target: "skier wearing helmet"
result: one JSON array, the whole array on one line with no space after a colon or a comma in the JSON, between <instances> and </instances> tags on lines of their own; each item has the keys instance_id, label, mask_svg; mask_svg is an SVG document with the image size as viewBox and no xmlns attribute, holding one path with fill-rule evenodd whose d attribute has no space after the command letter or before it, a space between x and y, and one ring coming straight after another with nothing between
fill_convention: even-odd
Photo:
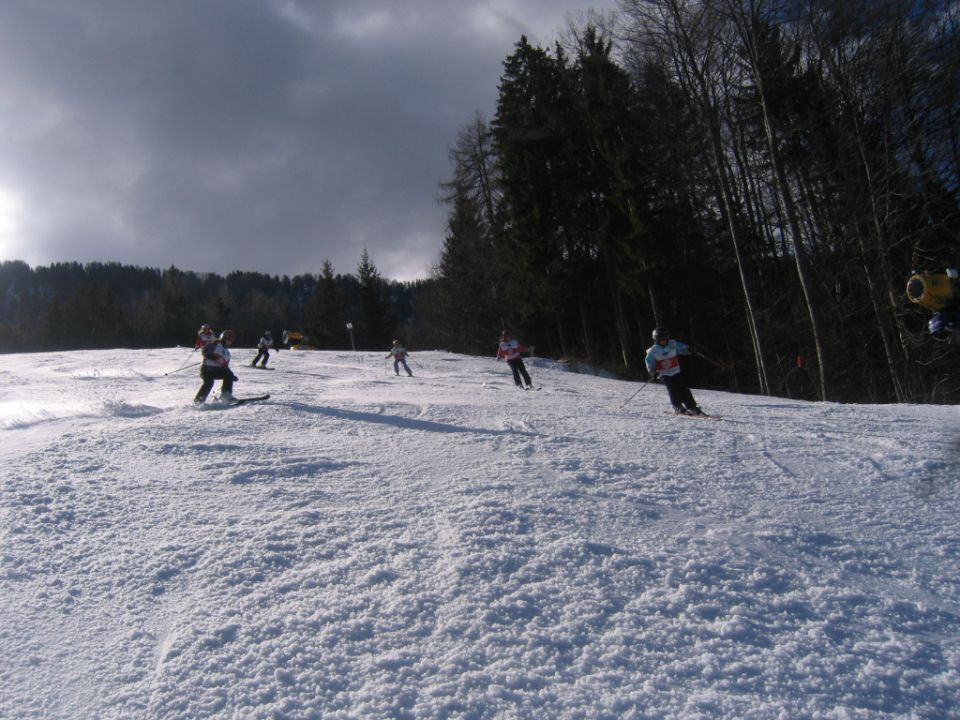
<instances>
[{"instance_id":1,"label":"skier wearing helmet","mask_svg":"<svg viewBox=\"0 0 960 720\"><path fill-rule=\"evenodd\" d=\"M196 395L194 401L194 405L202 405L205 401L213 386L214 382L218 379L222 380L221 389L219 399L223 402L233 402L235 399L232 393L233 382L239 378L234 375L229 366L231 358L229 347L235 341L235 333L229 329L223 331L218 339L205 345L202 352L204 358L200 372L203 383Z\"/></svg>"},{"instance_id":2,"label":"skier wearing helmet","mask_svg":"<svg viewBox=\"0 0 960 720\"><path fill-rule=\"evenodd\" d=\"M266 365L269 358L269 349L273 347L273 342L271 330L266 330L260 339L258 345L258 354L251 363L251 367L256 367L258 362L262 359L260 366L262 368L266 368Z\"/></svg>"},{"instance_id":3,"label":"skier wearing helmet","mask_svg":"<svg viewBox=\"0 0 960 720\"><path fill-rule=\"evenodd\" d=\"M207 343L212 342L217 339L217 336L208 323L203 323L198 331L194 349L202 349Z\"/></svg>"},{"instance_id":4,"label":"skier wearing helmet","mask_svg":"<svg viewBox=\"0 0 960 720\"><path fill-rule=\"evenodd\" d=\"M512 372L514 381L518 388L529 390L533 388L531 379L525 366L522 355L529 350L520 344L507 329L503 329L496 355L506 361Z\"/></svg>"},{"instance_id":5,"label":"skier wearing helmet","mask_svg":"<svg viewBox=\"0 0 960 720\"><path fill-rule=\"evenodd\" d=\"M399 370L401 365L408 376L412 377L412 373L407 363L406 359L409 354L400 339L394 339L389 353L384 359L393 358L395 374L399 376Z\"/></svg>"},{"instance_id":6,"label":"skier wearing helmet","mask_svg":"<svg viewBox=\"0 0 960 720\"><path fill-rule=\"evenodd\" d=\"M646 366L652 379L660 378L667 388L671 404L676 414L699 415L704 414L695 401L685 380L681 375L679 356L692 354L689 346L682 342L671 338L667 328L659 327L651 333L655 344L646 351Z\"/></svg>"}]
</instances>

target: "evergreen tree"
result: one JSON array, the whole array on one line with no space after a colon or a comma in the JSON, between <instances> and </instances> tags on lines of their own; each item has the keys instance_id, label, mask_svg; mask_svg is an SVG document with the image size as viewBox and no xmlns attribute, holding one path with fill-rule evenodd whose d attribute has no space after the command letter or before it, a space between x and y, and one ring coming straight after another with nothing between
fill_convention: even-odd
<instances>
[{"instance_id":1,"label":"evergreen tree","mask_svg":"<svg viewBox=\"0 0 960 720\"><path fill-rule=\"evenodd\" d=\"M164 274L161 291L161 308L163 315L163 334L162 343L174 345L182 342L185 333L185 329L194 327L196 321L191 316L184 276L175 266L171 266Z\"/></svg>"},{"instance_id":2,"label":"evergreen tree","mask_svg":"<svg viewBox=\"0 0 960 720\"><path fill-rule=\"evenodd\" d=\"M578 54L574 72L579 124L584 128L579 171L584 190L579 193L577 208L579 231L589 244L588 260L584 264L581 283L590 293L580 312L589 312L592 337L584 332L586 353L594 363L618 358L628 368L644 348L628 309L644 302L659 259L679 243L674 227L678 215L671 185L655 181L656 155L652 148L649 127L653 119L641 111L640 97L628 73L611 59L612 43L590 25L579 35ZM662 189L657 197L651 188Z\"/></svg>"},{"instance_id":3,"label":"evergreen tree","mask_svg":"<svg viewBox=\"0 0 960 720\"><path fill-rule=\"evenodd\" d=\"M368 251L364 247L357 270L357 277L359 285L360 318L357 336L358 346L367 349L377 349L389 345L390 324L387 305L385 301L383 282L377 269L370 257Z\"/></svg>"},{"instance_id":4,"label":"evergreen tree","mask_svg":"<svg viewBox=\"0 0 960 720\"><path fill-rule=\"evenodd\" d=\"M510 270L504 307L505 322L527 328L527 334L542 346L554 348L568 356L574 348L567 320L571 309L576 313L580 289L576 283L589 255L588 243L578 227L576 210L585 190L579 172L583 145L582 126L577 124L572 79L563 50L557 47L555 58L541 48L531 46L523 36L505 62L493 126L496 151L499 157L504 197L506 231L500 251Z\"/></svg>"},{"instance_id":5,"label":"evergreen tree","mask_svg":"<svg viewBox=\"0 0 960 720\"><path fill-rule=\"evenodd\" d=\"M344 303L343 295L338 285L331 262L324 259L314 295L308 304L305 323L308 336L320 347L326 349L342 349L350 347L346 329L346 320L343 313Z\"/></svg>"},{"instance_id":6,"label":"evergreen tree","mask_svg":"<svg viewBox=\"0 0 960 720\"><path fill-rule=\"evenodd\" d=\"M501 308L498 303L504 292L505 263L498 253L498 241L503 235L496 156L493 152L489 128L478 115L460 131L456 145L450 152L453 167L453 179L442 185L445 192L443 200L451 207L441 257L434 271L440 303L437 319L442 330L439 334L443 344L451 350L486 354L498 331Z\"/></svg>"}]
</instances>

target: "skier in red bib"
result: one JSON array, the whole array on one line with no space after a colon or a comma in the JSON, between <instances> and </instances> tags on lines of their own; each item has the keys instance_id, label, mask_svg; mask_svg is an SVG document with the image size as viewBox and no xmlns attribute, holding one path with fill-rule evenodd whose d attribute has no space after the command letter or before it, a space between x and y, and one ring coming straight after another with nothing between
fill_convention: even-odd
<instances>
[{"instance_id":1,"label":"skier in red bib","mask_svg":"<svg viewBox=\"0 0 960 720\"><path fill-rule=\"evenodd\" d=\"M207 344L216 340L217 338L216 334L208 323L203 323L198 331L195 343L195 349L202 349Z\"/></svg>"},{"instance_id":2,"label":"skier in red bib","mask_svg":"<svg viewBox=\"0 0 960 720\"><path fill-rule=\"evenodd\" d=\"M203 405L216 379L222 380L220 398L221 402L231 402L235 399L232 393L233 384L236 378L229 366L231 359L229 347L235 341L235 333L229 329L223 331L218 340L205 344L202 353L204 358L200 372L203 382L194 399L194 404Z\"/></svg>"},{"instance_id":3,"label":"skier in red bib","mask_svg":"<svg viewBox=\"0 0 960 720\"><path fill-rule=\"evenodd\" d=\"M400 339L394 339L389 353L385 359L393 358L394 362L393 364L396 375L399 375L399 371L401 365L408 376L412 377L412 372L409 367L406 360L409 354Z\"/></svg>"},{"instance_id":4,"label":"skier in red bib","mask_svg":"<svg viewBox=\"0 0 960 720\"><path fill-rule=\"evenodd\" d=\"M531 379L524 364L522 354L529 351L516 340L509 331L504 330L501 335L501 340L497 352L497 357L505 360L511 369L515 383L518 388L529 390L533 388Z\"/></svg>"},{"instance_id":5,"label":"skier in red bib","mask_svg":"<svg viewBox=\"0 0 960 720\"><path fill-rule=\"evenodd\" d=\"M669 333L664 327L658 327L653 332L654 345L647 350L646 365L652 379L660 379L667 388L671 404L676 414L699 415L704 414L697 404L681 372L679 356L692 354L689 346L682 342L671 338Z\"/></svg>"}]
</instances>

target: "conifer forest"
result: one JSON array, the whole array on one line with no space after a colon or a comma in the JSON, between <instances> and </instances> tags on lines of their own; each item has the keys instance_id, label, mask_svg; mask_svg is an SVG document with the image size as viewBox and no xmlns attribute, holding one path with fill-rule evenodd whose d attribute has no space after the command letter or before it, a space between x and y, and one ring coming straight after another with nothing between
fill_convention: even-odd
<instances>
[{"instance_id":1,"label":"conifer forest","mask_svg":"<svg viewBox=\"0 0 960 720\"><path fill-rule=\"evenodd\" d=\"M425 279L408 284L384 279L365 251L354 273L339 275L329 263L292 278L245 272L220 275L95 263L30 267L19 260L0 263L0 349L5 352L191 345L201 321L236 330L242 344L253 345L264 329L302 331L321 349L383 349L398 335L410 350L438 349L493 356L501 327L509 328L537 354L645 380L644 356L653 328L662 326L715 361L694 357L685 368L695 386L797 398L843 402L959 402L960 348L928 333L930 311L909 302L904 289L911 274L960 266L960 5L954 0L618 0L618 13L572 22L556 43L545 48L520 37L504 60L494 112L465 118L457 137L449 139L450 173L438 186L448 219L436 264Z\"/></svg>"}]
</instances>

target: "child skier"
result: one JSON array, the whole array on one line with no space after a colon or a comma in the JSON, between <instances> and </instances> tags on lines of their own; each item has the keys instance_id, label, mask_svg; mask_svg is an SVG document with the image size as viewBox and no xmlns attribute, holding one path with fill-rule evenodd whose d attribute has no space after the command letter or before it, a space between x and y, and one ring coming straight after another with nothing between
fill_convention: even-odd
<instances>
[{"instance_id":1,"label":"child skier","mask_svg":"<svg viewBox=\"0 0 960 720\"><path fill-rule=\"evenodd\" d=\"M198 331L194 349L201 349L208 343L212 342L217 339L217 336L208 323L203 323Z\"/></svg>"},{"instance_id":2,"label":"child skier","mask_svg":"<svg viewBox=\"0 0 960 720\"><path fill-rule=\"evenodd\" d=\"M229 329L222 332L219 339L205 345L202 352L204 358L200 373L203 380L203 384L197 393L194 400L194 405L202 405L210 392L216 379L222 380L220 398L221 402L231 402L235 399L232 393L233 382L238 379L232 372L229 366L231 358L229 347L235 341L235 333Z\"/></svg>"},{"instance_id":3,"label":"child skier","mask_svg":"<svg viewBox=\"0 0 960 720\"><path fill-rule=\"evenodd\" d=\"M652 379L660 378L666 386L675 414L703 415L681 373L679 361L679 355L691 355L690 347L681 341L671 339L668 330L659 326L653 332L654 345L647 350L646 365Z\"/></svg>"},{"instance_id":4,"label":"child skier","mask_svg":"<svg viewBox=\"0 0 960 720\"><path fill-rule=\"evenodd\" d=\"M393 357L395 374L399 377L399 366L402 365L408 376L412 377L412 373L406 362L406 358L409 354L399 339L394 339L392 347L386 358Z\"/></svg>"},{"instance_id":5,"label":"child skier","mask_svg":"<svg viewBox=\"0 0 960 720\"><path fill-rule=\"evenodd\" d=\"M514 380L517 387L528 390L532 389L532 381L527 371L521 354L529 350L524 347L513 337L509 331L504 330L501 335L501 340L497 352L497 357L504 359L512 370Z\"/></svg>"},{"instance_id":6,"label":"child skier","mask_svg":"<svg viewBox=\"0 0 960 720\"><path fill-rule=\"evenodd\" d=\"M256 367L258 362L262 359L260 366L261 368L265 368L270 354L269 349L273 347L273 342L271 330L266 330L260 339L258 345L258 354L251 363L251 367Z\"/></svg>"}]
</instances>

